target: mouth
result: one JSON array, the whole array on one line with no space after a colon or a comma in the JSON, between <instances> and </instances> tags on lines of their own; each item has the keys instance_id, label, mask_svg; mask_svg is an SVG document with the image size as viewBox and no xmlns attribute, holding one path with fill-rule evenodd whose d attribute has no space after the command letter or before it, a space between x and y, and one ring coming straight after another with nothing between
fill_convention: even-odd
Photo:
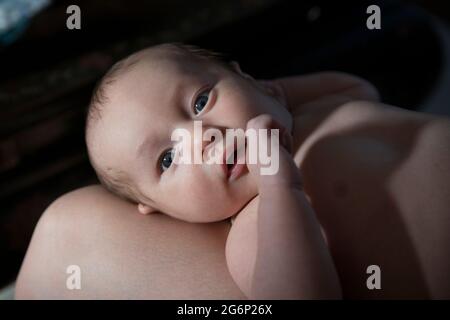
<instances>
[{"instance_id":1,"label":"mouth","mask_svg":"<svg viewBox=\"0 0 450 320\"><path fill-rule=\"evenodd\" d=\"M229 182L236 180L249 170L248 169L245 162L245 152L247 143L245 140L245 145L239 149L237 147L235 143L229 148L233 148L232 152L228 158L226 157L227 153L225 150L223 157L223 167L227 178Z\"/></svg>"}]
</instances>

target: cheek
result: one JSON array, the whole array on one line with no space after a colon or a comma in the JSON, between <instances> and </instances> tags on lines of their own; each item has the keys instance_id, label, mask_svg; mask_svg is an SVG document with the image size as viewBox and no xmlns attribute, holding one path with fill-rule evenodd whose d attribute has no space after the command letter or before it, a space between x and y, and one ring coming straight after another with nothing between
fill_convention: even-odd
<instances>
[{"instance_id":1,"label":"cheek","mask_svg":"<svg viewBox=\"0 0 450 320\"><path fill-rule=\"evenodd\" d=\"M171 192L164 191L167 196L161 202L166 204L164 212L172 217L191 222L209 222L220 221L228 218L235 214L257 193L256 186L250 176L244 176L238 181L232 184L228 184L219 177L212 174L199 166L194 167L194 169L186 170L189 167L183 168L177 174L179 176L164 187Z\"/></svg>"},{"instance_id":2,"label":"cheek","mask_svg":"<svg viewBox=\"0 0 450 320\"><path fill-rule=\"evenodd\" d=\"M165 193L164 199L161 199L165 209L165 213L179 219L192 222L206 222L219 221L224 219L231 215L230 208L232 201L228 194L224 184L219 178L213 175L207 175L207 171L202 170L200 165L193 165L195 166L178 167L176 173L171 177L171 181L164 186Z\"/></svg>"}]
</instances>

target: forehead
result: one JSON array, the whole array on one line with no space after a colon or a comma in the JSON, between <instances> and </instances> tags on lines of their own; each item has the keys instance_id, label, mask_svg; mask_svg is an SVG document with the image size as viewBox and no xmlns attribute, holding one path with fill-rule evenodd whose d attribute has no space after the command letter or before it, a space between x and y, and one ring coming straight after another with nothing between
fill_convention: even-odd
<instances>
[{"instance_id":1,"label":"forehead","mask_svg":"<svg viewBox=\"0 0 450 320\"><path fill-rule=\"evenodd\" d=\"M218 65L211 60L199 57L189 53L177 50L163 49L148 49L136 54L135 58L137 61L135 67L121 77L121 81L126 81L132 78L143 76L148 77L153 77L160 82L171 77L180 77L195 76L201 71L217 69ZM163 83L166 85L169 83Z\"/></svg>"},{"instance_id":2,"label":"forehead","mask_svg":"<svg viewBox=\"0 0 450 320\"><path fill-rule=\"evenodd\" d=\"M182 86L190 83L206 76L210 73L218 70L217 66L212 62L197 58L188 54L159 50L140 53L138 62L131 69L120 76L111 87L108 94L113 105L127 105L127 109L137 105L140 106L149 102L147 98L154 97L159 97L159 103L172 99Z\"/></svg>"}]
</instances>

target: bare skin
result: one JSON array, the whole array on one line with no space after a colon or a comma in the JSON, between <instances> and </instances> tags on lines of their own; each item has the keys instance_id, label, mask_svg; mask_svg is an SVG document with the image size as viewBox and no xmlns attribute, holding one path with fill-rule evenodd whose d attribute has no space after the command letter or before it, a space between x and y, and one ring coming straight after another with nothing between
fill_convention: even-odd
<instances>
[{"instance_id":1,"label":"bare skin","mask_svg":"<svg viewBox=\"0 0 450 320\"><path fill-rule=\"evenodd\" d=\"M307 90L309 97L299 89L297 98L287 92L287 98L294 98L298 106L293 108L295 161L301 170L304 180L304 188L322 226L339 275L344 298L449 298L450 287L445 279L450 266L448 243L450 191L447 185L450 159L449 143L450 137L450 120L399 109L377 103L358 101L348 102L356 97L343 89L345 93L313 96L314 90ZM16 294L18 298L237 298L245 298L232 279L226 267L224 249L230 226L227 222L208 224L190 224L161 215L140 216L136 214L136 208L106 193L98 185L73 192L57 200L46 212L36 230L18 279ZM84 290L70 291L65 288L65 268L71 264L78 264L84 271ZM369 291L366 287L366 267L372 264L380 265L382 272L382 290ZM238 216L233 227L238 232L238 225L245 229L252 222L253 209ZM302 87L291 79L291 85L308 89L304 82ZM290 91L285 82L281 81L285 91ZM304 78L311 84L316 80Z\"/></svg>"},{"instance_id":2,"label":"bare skin","mask_svg":"<svg viewBox=\"0 0 450 320\"><path fill-rule=\"evenodd\" d=\"M374 102L352 100L351 98L361 94L361 88L350 87L323 98L302 98L313 92L306 82L315 82L312 78L292 78L277 81L285 86L288 97L300 104L293 108L295 161L303 174L305 190L310 197L312 206L322 227L339 276L344 298L449 298L450 286L445 279L450 263L448 243L450 239L447 231L450 226L450 191L446 182L450 174L450 123L449 119L412 112ZM242 253L256 251L256 242L244 240L256 238L257 204L253 204L252 209L247 209L238 216L228 238L229 256L232 250L238 251L243 245ZM378 265L382 271L382 290L368 290L366 285L367 269L371 265ZM242 254L229 266L233 277L239 280L241 271L250 269L251 262L248 254Z\"/></svg>"},{"instance_id":3,"label":"bare skin","mask_svg":"<svg viewBox=\"0 0 450 320\"><path fill-rule=\"evenodd\" d=\"M369 102L351 102L340 107L329 116L326 111L310 116L323 124L320 129L311 134L301 132L298 136L308 136L294 158L304 172L305 189L311 196L312 204L326 235L338 271L345 296L363 298L448 298L450 294L450 285L445 279L450 266L449 230L450 224L450 189L447 182L450 175L450 120L406 111L400 109ZM366 268L373 264L380 266L382 273L382 290L366 290Z\"/></svg>"},{"instance_id":4,"label":"bare skin","mask_svg":"<svg viewBox=\"0 0 450 320\"><path fill-rule=\"evenodd\" d=\"M227 270L224 253L225 243L230 224L226 222L202 224L192 224L160 214L144 216L138 213L135 206L120 199L106 191L99 184L76 190L63 196L54 202L45 212L36 229L17 281L16 298L23 299L244 299L243 295L234 283ZM66 285L66 268L70 265L79 265L82 272L81 290L67 290Z\"/></svg>"},{"instance_id":5,"label":"bare skin","mask_svg":"<svg viewBox=\"0 0 450 320\"><path fill-rule=\"evenodd\" d=\"M448 243L450 239L448 233L450 222L448 210L450 193L446 182L449 175L449 153L450 128L449 121L412 113L405 115L403 110L388 109L379 104L364 102L351 102L333 111L333 116L318 112L309 119L320 122L326 117L335 118L302 142L305 146L297 151L295 158L297 164L303 171L305 190L310 197L311 203L324 231L339 276L344 298L378 299L401 298L449 298L450 286L445 279L450 263ZM251 207L239 214L231 231L228 246L234 246L236 250L256 233L257 203L253 203ZM382 290L368 290L366 286L367 268L371 265L378 265L382 272ZM354 123L339 123L338 118L349 119L359 113ZM245 263L230 269L235 278ZM243 253L255 249L255 242L241 249ZM249 256L244 254L240 258L244 260ZM323 159L329 159L326 164Z\"/></svg>"}]
</instances>

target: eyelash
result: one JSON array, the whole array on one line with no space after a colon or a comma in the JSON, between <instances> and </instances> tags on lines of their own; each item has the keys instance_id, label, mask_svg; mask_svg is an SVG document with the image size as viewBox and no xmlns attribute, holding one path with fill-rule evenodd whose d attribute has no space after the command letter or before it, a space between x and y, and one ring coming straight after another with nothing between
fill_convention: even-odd
<instances>
[{"instance_id":1,"label":"eyelash","mask_svg":"<svg viewBox=\"0 0 450 320\"><path fill-rule=\"evenodd\" d=\"M172 168L173 158L173 148L169 148L169 149L164 150L161 155L158 161L158 169L160 173L161 174L170 169L171 166ZM164 156L170 151L172 151L172 162L170 166L166 169L164 170L162 166L163 164Z\"/></svg>"},{"instance_id":2,"label":"eyelash","mask_svg":"<svg viewBox=\"0 0 450 320\"><path fill-rule=\"evenodd\" d=\"M210 94L212 90L210 87L206 87L208 88L201 89L197 95L195 95L195 96L192 103L192 107L191 107L195 116L201 114L210 103ZM206 104L200 112L196 113L196 103L201 96L202 96L205 95L208 97Z\"/></svg>"}]
</instances>

